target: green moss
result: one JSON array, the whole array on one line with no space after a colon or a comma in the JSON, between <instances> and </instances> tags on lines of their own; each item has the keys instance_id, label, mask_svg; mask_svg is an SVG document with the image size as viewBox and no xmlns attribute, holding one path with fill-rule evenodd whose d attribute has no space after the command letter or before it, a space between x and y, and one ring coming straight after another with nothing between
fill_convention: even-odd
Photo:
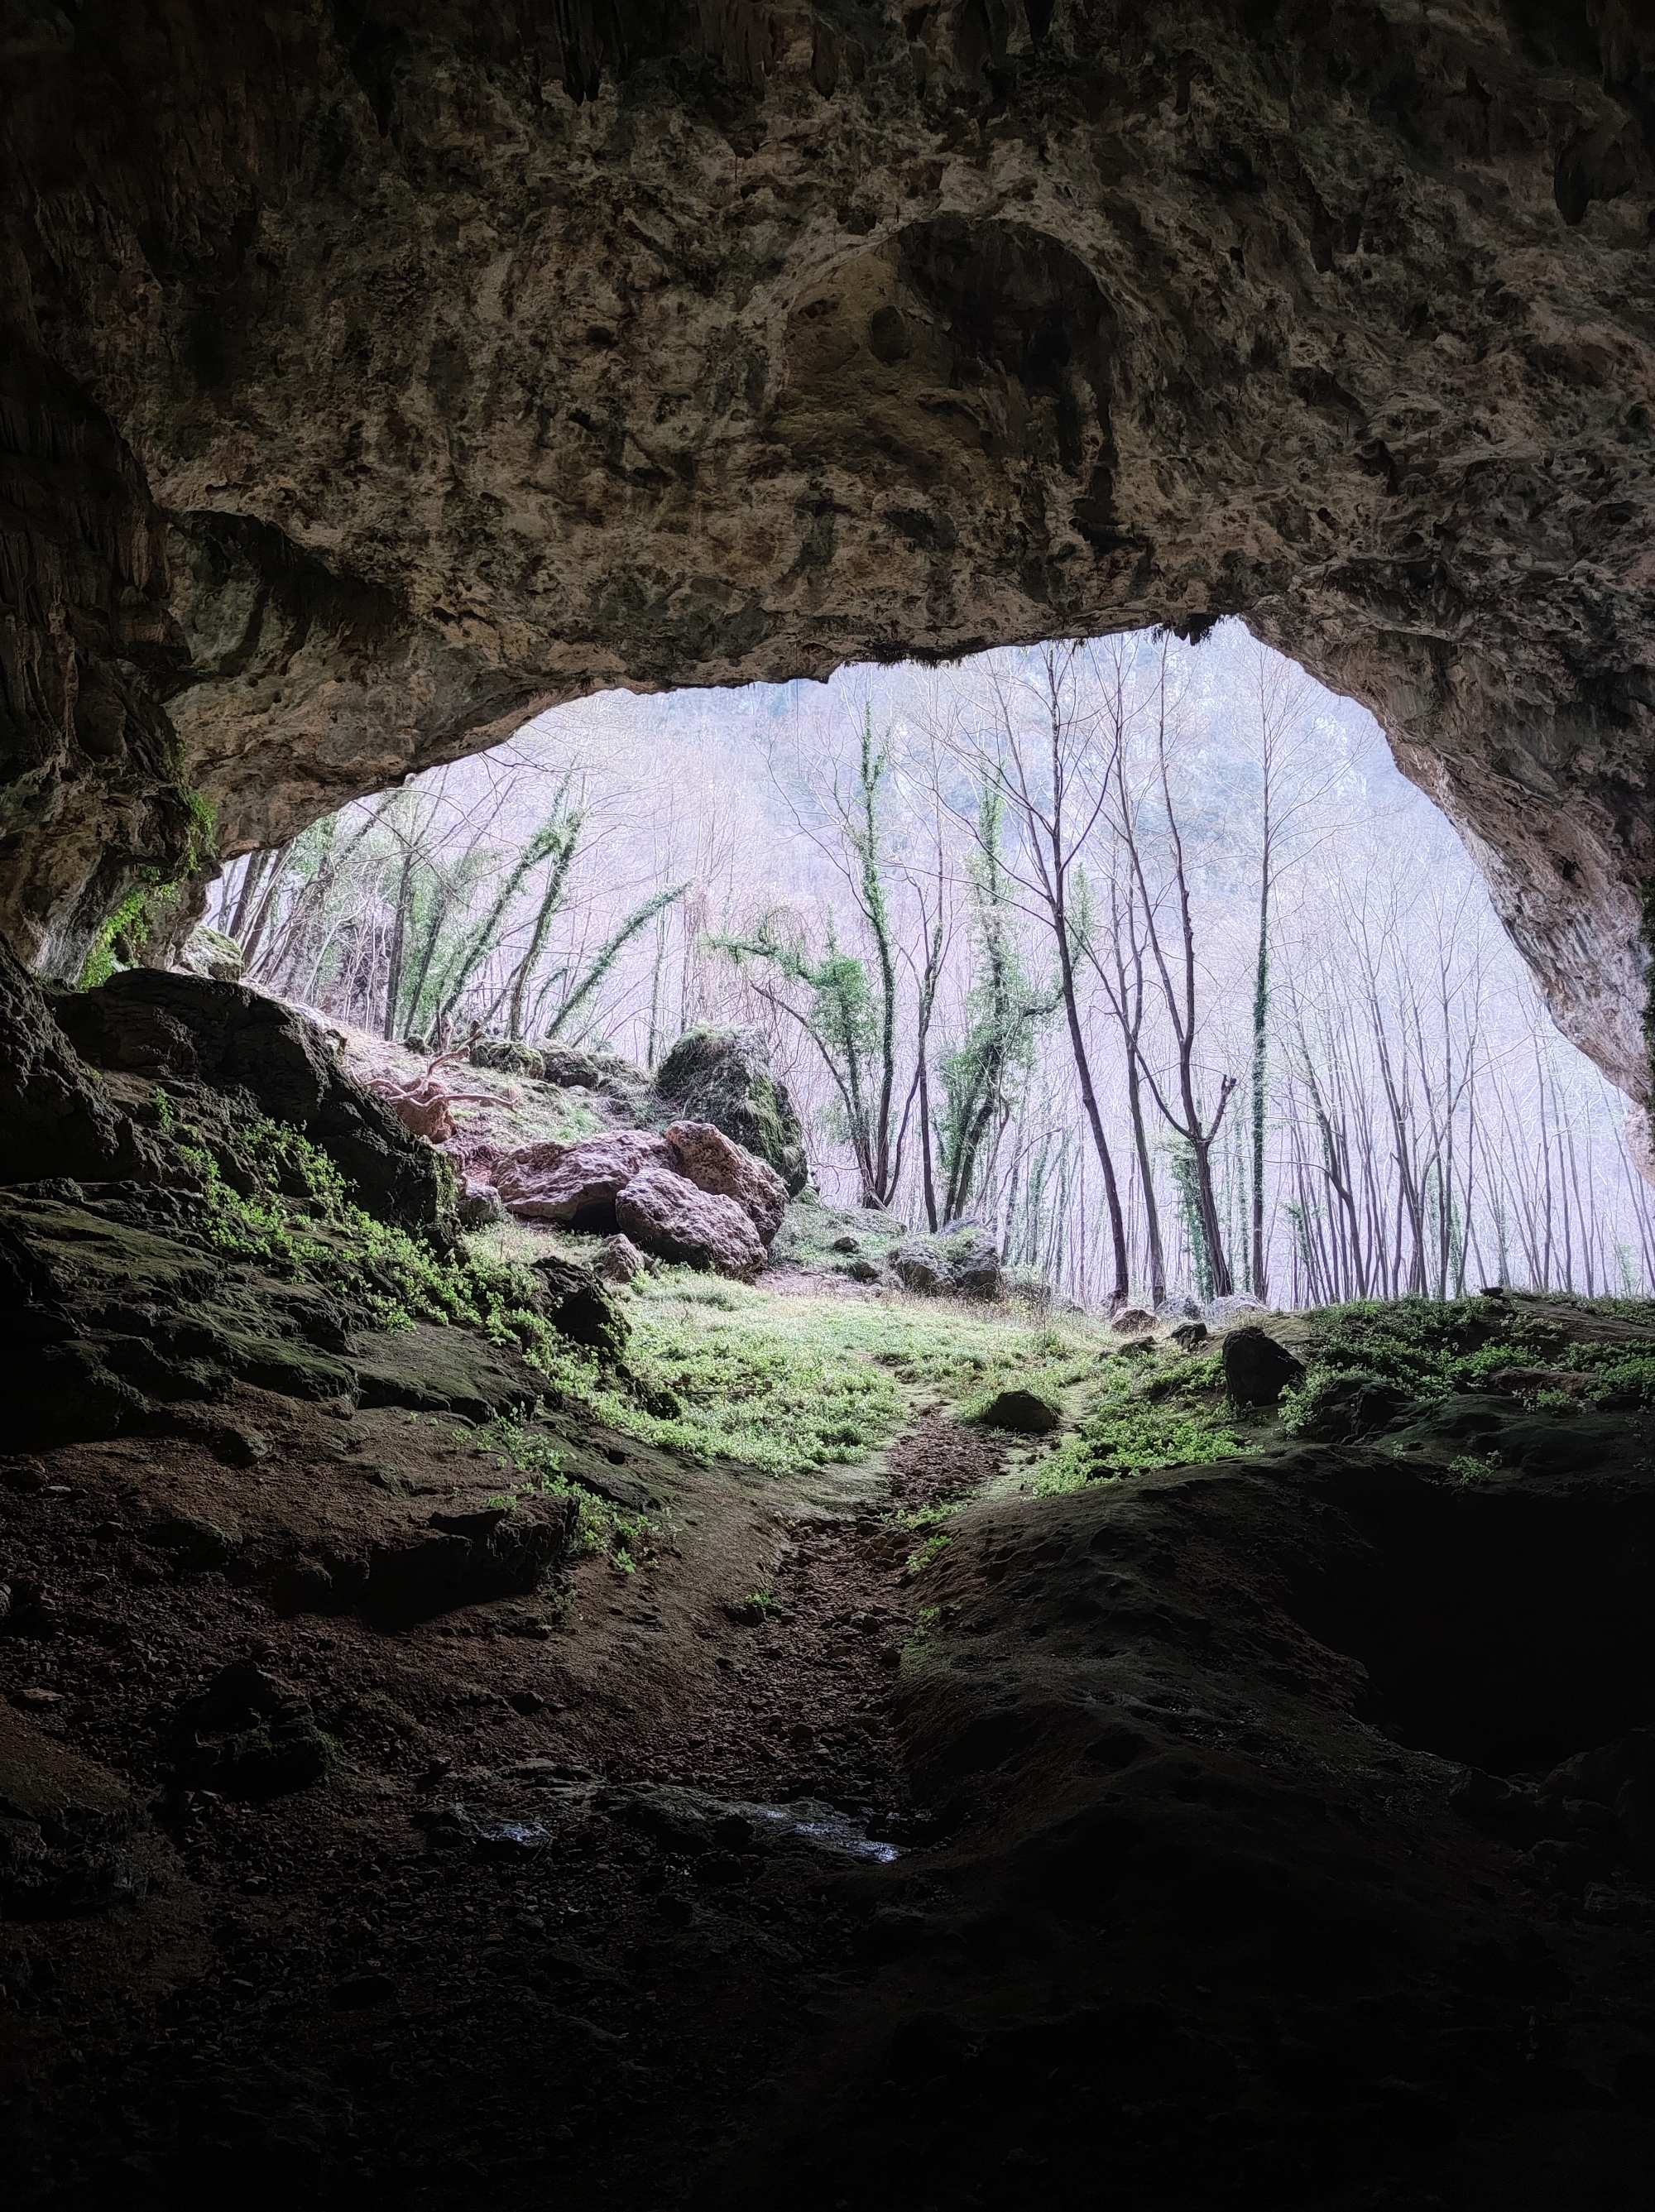
<instances>
[{"instance_id":1,"label":"green moss","mask_svg":"<svg viewBox=\"0 0 1655 2212\"><path fill-rule=\"evenodd\" d=\"M573 1499L576 1509L575 1531L567 1555L573 1560L593 1556L602 1557L615 1572L625 1577L655 1564L660 1546L670 1531L670 1516L630 1511L573 1484L562 1471L562 1451L544 1435L523 1422L497 1422L479 1433L482 1443L502 1453L526 1480L490 1498L488 1504L499 1510L514 1510L523 1497L561 1497Z\"/></svg>"},{"instance_id":2,"label":"green moss","mask_svg":"<svg viewBox=\"0 0 1655 2212\"><path fill-rule=\"evenodd\" d=\"M199 1235L212 1249L288 1279L313 1283L332 1291L377 1328L400 1329L420 1321L478 1327L496 1342L512 1345L544 1374L557 1392L584 1395L597 1381L596 1364L563 1340L536 1310L536 1285L526 1268L508 1259L494 1260L465 1249L457 1258L439 1255L405 1231L375 1219L352 1201L347 1182L332 1159L298 1130L262 1120L237 1133L232 1147L212 1146L193 1124L179 1129L177 1150L200 1181Z\"/></svg>"},{"instance_id":3,"label":"green moss","mask_svg":"<svg viewBox=\"0 0 1655 2212\"><path fill-rule=\"evenodd\" d=\"M1315 1433L1322 1411L1339 1389L1355 1380L1386 1387L1424 1405L1452 1395L1494 1389L1501 1372L1514 1368L1550 1367L1589 1375L1587 1401L1605 1406L1655 1406L1655 1346L1573 1341L1562 1320L1501 1299L1477 1297L1440 1303L1416 1297L1323 1309L1310 1316L1315 1335L1305 1382L1283 1399L1282 1424L1292 1433ZM1655 1326L1655 1302L1630 1299L1586 1299L1558 1296L1547 1302L1556 1311L1614 1315L1646 1327ZM1528 1394L1536 1405L1560 1407L1580 1402L1573 1394L1544 1389Z\"/></svg>"},{"instance_id":4,"label":"green moss","mask_svg":"<svg viewBox=\"0 0 1655 2212\"><path fill-rule=\"evenodd\" d=\"M131 961L119 956L122 951L136 957L147 946L152 929L151 906L169 887L160 886L158 878L153 883L146 883L129 894L101 926L88 953L78 981L80 990L95 989Z\"/></svg>"},{"instance_id":5,"label":"green moss","mask_svg":"<svg viewBox=\"0 0 1655 2212\"><path fill-rule=\"evenodd\" d=\"M779 1476L865 1459L910 1425L916 1395L943 1399L964 1415L977 1399L1037 1374L1045 1387L1062 1391L1095 1376L1102 1330L1083 1322L1068 1331L1037 1330L916 1304L775 1297L677 1269L666 1269L635 1285L630 1304L632 1387L611 1384L589 1401L601 1419L645 1441L701 1460L734 1459Z\"/></svg>"},{"instance_id":6,"label":"green moss","mask_svg":"<svg viewBox=\"0 0 1655 2212\"><path fill-rule=\"evenodd\" d=\"M1221 1356L1214 1353L1196 1358L1177 1358L1167 1367L1146 1369L1141 1362L1113 1358L1106 1364L1086 1417L1047 1461L1031 1486L1044 1493L1075 1489L1086 1482L1116 1479L1169 1467L1214 1462L1249 1449L1256 1442L1247 1420L1230 1406L1225 1390Z\"/></svg>"}]
</instances>

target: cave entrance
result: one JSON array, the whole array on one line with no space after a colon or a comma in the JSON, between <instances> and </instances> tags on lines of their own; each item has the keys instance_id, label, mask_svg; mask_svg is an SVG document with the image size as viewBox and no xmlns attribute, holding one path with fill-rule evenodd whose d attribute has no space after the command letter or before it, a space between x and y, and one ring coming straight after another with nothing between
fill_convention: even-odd
<instances>
[{"instance_id":1,"label":"cave entrance","mask_svg":"<svg viewBox=\"0 0 1655 2212\"><path fill-rule=\"evenodd\" d=\"M756 1034L799 1116L813 1184L827 1198L931 1230L970 1221L1013 1267L1088 1306L1124 1297L1149 1309L1241 1296L1288 1307L1412 1293L1448 1298L1486 1281L1596 1293L1642 1291L1655 1275L1655 1218L1622 1134L1624 1100L1557 1034L1455 830L1396 767L1373 720L1226 621L1195 642L1153 632L995 652L949 666L846 666L828 682L590 698L539 717L504 746L344 810L282 848L235 863L216 890L205 953L349 1026L365 1070L415 1081L414 1057L484 1048L562 1089L568 1109L538 1133L572 1139L647 1115L650 1076L680 1036L712 1025ZM602 1205L575 1225L612 1231Z\"/></svg>"}]
</instances>

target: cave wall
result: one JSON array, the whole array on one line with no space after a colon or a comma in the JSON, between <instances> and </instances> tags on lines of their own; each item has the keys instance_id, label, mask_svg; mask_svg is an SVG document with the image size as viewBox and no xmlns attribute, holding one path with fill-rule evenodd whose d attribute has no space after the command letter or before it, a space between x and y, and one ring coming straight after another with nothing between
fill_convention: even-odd
<instances>
[{"instance_id":1,"label":"cave wall","mask_svg":"<svg viewBox=\"0 0 1655 2212\"><path fill-rule=\"evenodd\" d=\"M133 886L170 884L416 770L495 743L533 711L593 690L822 675L849 658L961 654L998 643L1165 621L1190 635L1229 612L1379 715L1402 763L1460 825L1561 1024L1632 1097L1646 1097L1644 887L1651 874L1655 401L1655 33L1639 0L933 0L900 11L869 0L415 0L95 1L10 7L0 97L0 927L37 969L72 975L98 924Z\"/></svg>"}]
</instances>

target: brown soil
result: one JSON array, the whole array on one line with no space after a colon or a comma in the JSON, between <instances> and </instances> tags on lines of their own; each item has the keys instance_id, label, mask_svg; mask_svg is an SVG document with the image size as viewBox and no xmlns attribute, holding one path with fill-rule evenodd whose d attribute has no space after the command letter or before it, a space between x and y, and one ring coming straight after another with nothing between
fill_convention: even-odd
<instances>
[{"instance_id":1,"label":"brown soil","mask_svg":"<svg viewBox=\"0 0 1655 2212\"><path fill-rule=\"evenodd\" d=\"M503 1477L453 1420L328 1414L246 1391L206 1435L57 1450L9 1467L0 1538L15 1606L0 1648L7 1756L33 1759L62 1887L4 1924L3 2049L13 2202L52 2209L204 2201L356 2206L731 2205L1006 2207L1120 2205L1617 2207L1638 2197L1655 2143L1655 1898L1593 1808L1553 1813L1546 1836L1454 1795L1468 1765L1532 1774L1655 1713L1655 1641L1644 1598L1655 1535L1647 1424L1627 1421L1587 1466L1468 1484L1366 1450L1298 1449L1051 1498L981 1499L1000 1448L932 1414L879 1466L792 1485L683 1463L604 1434L565 1438L573 1471L654 1499L655 1555L630 1575L587 1559L554 1588L397 1622L277 1607L282 1563L388 1540L423 1514L482 1511ZM178 1732L179 1709L246 1659L336 1747L326 1774L265 1796L212 1790ZM958 1497L948 1545L915 1573L916 1508ZM210 1504L237 1540L216 1555L176 1535ZM230 1438L253 1434L271 1449L229 1467Z\"/></svg>"}]
</instances>

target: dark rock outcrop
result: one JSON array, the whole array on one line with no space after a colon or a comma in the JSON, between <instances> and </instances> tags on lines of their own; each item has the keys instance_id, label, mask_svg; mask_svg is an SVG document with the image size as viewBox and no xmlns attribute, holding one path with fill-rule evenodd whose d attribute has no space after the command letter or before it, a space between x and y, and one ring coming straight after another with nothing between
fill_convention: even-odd
<instances>
[{"instance_id":1,"label":"dark rock outcrop","mask_svg":"<svg viewBox=\"0 0 1655 2212\"><path fill-rule=\"evenodd\" d=\"M786 1085L772 1073L768 1045L761 1030L749 1026L739 1028L697 1028L679 1037L654 1073L654 1090L685 1118L705 1121L764 1162L780 1177L789 1196L797 1196L809 1179L802 1127Z\"/></svg>"},{"instance_id":2,"label":"dark rock outcrop","mask_svg":"<svg viewBox=\"0 0 1655 2212\"><path fill-rule=\"evenodd\" d=\"M1265 1407L1277 1404L1283 1391L1305 1379L1305 1367L1296 1357L1261 1328L1248 1326L1231 1331L1224 1339L1221 1354L1226 1385L1232 1400L1240 1407Z\"/></svg>"},{"instance_id":3,"label":"dark rock outcrop","mask_svg":"<svg viewBox=\"0 0 1655 2212\"><path fill-rule=\"evenodd\" d=\"M259 1113L301 1131L335 1160L366 1212L414 1230L438 1231L453 1218L454 1182L447 1161L429 1145L411 1135L390 1109L344 1072L322 1031L292 1008L245 987L191 974L133 969L117 975L94 991L58 994L54 1010L82 1059L96 1068L135 1073L154 1079L245 1093Z\"/></svg>"},{"instance_id":4,"label":"dark rock outcrop","mask_svg":"<svg viewBox=\"0 0 1655 2212\"><path fill-rule=\"evenodd\" d=\"M166 888L203 859L280 840L347 798L496 741L538 707L598 688L824 674L839 662L1166 622L1193 637L1228 612L1378 713L1404 767L1461 825L1561 1024L1634 1098L1650 1090L1644 1011L1655 586L1650 571L1654 32L1627 0L1311 11L1131 0L887 11L759 4L683 9L220 11L95 3L32 18L8 51L1 190L7 265L0 922L30 962L71 975L103 917L135 886L184 920Z\"/></svg>"},{"instance_id":5,"label":"dark rock outcrop","mask_svg":"<svg viewBox=\"0 0 1655 2212\"><path fill-rule=\"evenodd\" d=\"M925 1295L952 1294L989 1300L999 1296L1003 1273L997 1248L986 1231L974 1222L947 1224L935 1233L912 1231L891 1249L886 1261L892 1276L905 1288Z\"/></svg>"},{"instance_id":6,"label":"dark rock outcrop","mask_svg":"<svg viewBox=\"0 0 1655 2212\"><path fill-rule=\"evenodd\" d=\"M21 1182L52 1176L151 1180L162 1171L159 1150L109 1098L71 1044L40 988L0 937L0 1183Z\"/></svg>"},{"instance_id":7,"label":"dark rock outcrop","mask_svg":"<svg viewBox=\"0 0 1655 2212\"><path fill-rule=\"evenodd\" d=\"M985 1425L1021 1434L1046 1434L1062 1425L1061 1407L1044 1394L1025 1388L1013 1388L999 1391L977 1416Z\"/></svg>"}]
</instances>

